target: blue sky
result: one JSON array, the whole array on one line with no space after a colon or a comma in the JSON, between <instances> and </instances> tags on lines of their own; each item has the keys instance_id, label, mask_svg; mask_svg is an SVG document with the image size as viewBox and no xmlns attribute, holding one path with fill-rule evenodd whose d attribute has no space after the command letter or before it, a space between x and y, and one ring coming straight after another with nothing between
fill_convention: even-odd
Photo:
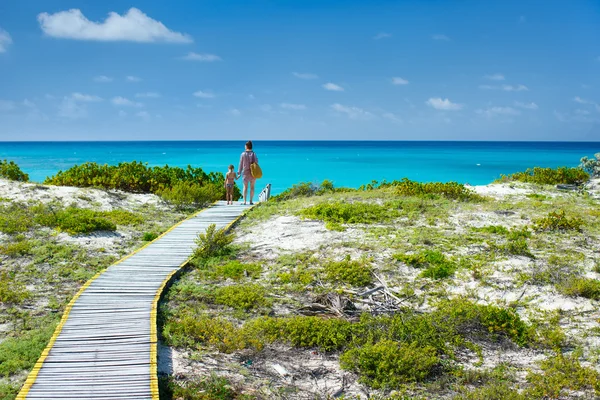
<instances>
[{"instance_id":1,"label":"blue sky","mask_svg":"<svg viewBox=\"0 0 600 400\"><path fill-rule=\"evenodd\" d=\"M596 0L560 1L328 1L324 0L250 1L116 1L22 0L0 3L0 140L124 140L227 139L466 140L600 140L600 2Z\"/></svg>"}]
</instances>

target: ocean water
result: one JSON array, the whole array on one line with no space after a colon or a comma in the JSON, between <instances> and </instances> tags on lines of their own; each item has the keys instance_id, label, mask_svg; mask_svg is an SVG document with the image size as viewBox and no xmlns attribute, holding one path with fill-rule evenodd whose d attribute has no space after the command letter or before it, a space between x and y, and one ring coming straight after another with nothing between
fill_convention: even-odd
<instances>
[{"instance_id":1,"label":"ocean water","mask_svg":"<svg viewBox=\"0 0 600 400\"><path fill-rule=\"evenodd\" d=\"M393 180L405 177L419 181L455 181L474 185L489 183L501 175L518 171L535 166L549 167L566 166L577 166L581 157L585 155L590 156L600 151L600 142L484 142L396 141L392 142L372 141L255 141L254 145L264 176L256 185L261 188L267 183L272 183L272 193L278 193L296 183L305 181L320 182L326 179L332 180L336 186L356 187L374 180ZM149 141L145 142L0 142L0 159L8 159L17 162L33 181L41 181L59 171L87 161L112 164L125 161L144 161L151 165L165 165L185 167L190 164L208 171L226 172L228 164L234 164L237 171L240 154L244 149L244 141Z\"/></svg>"}]
</instances>

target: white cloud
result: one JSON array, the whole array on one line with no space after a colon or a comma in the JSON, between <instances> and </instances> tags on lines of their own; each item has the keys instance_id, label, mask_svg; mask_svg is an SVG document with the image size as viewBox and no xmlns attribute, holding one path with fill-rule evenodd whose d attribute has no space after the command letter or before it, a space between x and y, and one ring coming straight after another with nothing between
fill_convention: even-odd
<instances>
[{"instance_id":1,"label":"white cloud","mask_svg":"<svg viewBox=\"0 0 600 400\"><path fill-rule=\"evenodd\" d=\"M450 41L450 38L447 36L443 34L435 34L431 36L433 40L448 41Z\"/></svg>"},{"instance_id":2,"label":"white cloud","mask_svg":"<svg viewBox=\"0 0 600 400\"><path fill-rule=\"evenodd\" d=\"M533 102L528 103L516 102L515 101L515 106L520 108L532 110L536 110L539 108L537 104Z\"/></svg>"},{"instance_id":3,"label":"white cloud","mask_svg":"<svg viewBox=\"0 0 600 400\"><path fill-rule=\"evenodd\" d=\"M338 103L335 103L330 106L334 111L345 114L351 119L368 119L373 118L373 114L361 108L357 107L349 106L345 106Z\"/></svg>"},{"instance_id":4,"label":"white cloud","mask_svg":"<svg viewBox=\"0 0 600 400\"><path fill-rule=\"evenodd\" d=\"M94 95L90 95L84 94L77 92L71 94L70 98L75 101L84 102L95 102L102 101L102 98L99 97Z\"/></svg>"},{"instance_id":5,"label":"white cloud","mask_svg":"<svg viewBox=\"0 0 600 400\"><path fill-rule=\"evenodd\" d=\"M28 108L36 108L36 104L33 102L27 99L26 99L22 102L23 106L24 106Z\"/></svg>"},{"instance_id":6,"label":"white cloud","mask_svg":"<svg viewBox=\"0 0 600 400\"><path fill-rule=\"evenodd\" d=\"M388 38L392 37L392 35L388 33L384 32L381 32L379 33L373 37L376 40L385 39L383 38Z\"/></svg>"},{"instance_id":7,"label":"white cloud","mask_svg":"<svg viewBox=\"0 0 600 400\"><path fill-rule=\"evenodd\" d=\"M388 119L393 122L399 123L403 122L402 119L401 119L394 114L389 112L382 114L382 117Z\"/></svg>"},{"instance_id":8,"label":"white cloud","mask_svg":"<svg viewBox=\"0 0 600 400\"><path fill-rule=\"evenodd\" d=\"M325 89L329 91L344 91L344 88L336 84L332 83L327 83L321 86Z\"/></svg>"},{"instance_id":9,"label":"white cloud","mask_svg":"<svg viewBox=\"0 0 600 400\"><path fill-rule=\"evenodd\" d=\"M132 101L126 98L119 96L115 97L110 101L116 106L135 107L141 107L144 105L141 103Z\"/></svg>"},{"instance_id":10,"label":"white cloud","mask_svg":"<svg viewBox=\"0 0 600 400\"><path fill-rule=\"evenodd\" d=\"M0 29L0 53L3 53L7 51L8 46L12 44L13 42L11 37L9 33L1 28Z\"/></svg>"},{"instance_id":11,"label":"white cloud","mask_svg":"<svg viewBox=\"0 0 600 400\"><path fill-rule=\"evenodd\" d=\"M0 111L11 111L15 109L16 107L14 102L12 101L0 100Z\"/></svg>"},{"instance_id":12,"label":"white cloud","mask_svg":"<svg viewBox=\"0 0 600 400\"><path fill-rule=\"evenodd\" d=\"M501 81L505 80L505 79L504 75L497 73L495 74L489 75L485 75L484 78L487 79L497 81Z\"/></svg>"},{"instance_id":13,"label":"white cloud","mask_svg":"<svg viewBox=\"0 0 600 400\"><path fill-rule=\"evenodd\" d=\"M85 106L79 103L70 97L65 97L59 106L58 116L70 119L78 119L87 117L88 114Z\"/></svg>"},{"instance_id":14,"label":"white cloud","mask_svg":"<svg viewBox=\"0 0 600 400\"><path fill-rule=\"evenodd\" d=\"M505 84L500 86L486 85L479 85L479 89L488 90L500 90L512 92L513 91L517 92L522 91L528 91L529 89L524 85L520 84L515 86Z\"/></svg>"},{"instance_id":15,"label":"white cloud","mask_svg":"<svg viewBox=\"0 0 600 400\"><path fill-rule=\"evenodd\" d=\"M577 109L575 111L576 114L581 115L588 115L591 113L587 110Z\"/></svg>"},{"instance_id":16,"label":"white cloud","mask_svg":"<svg viewBox=\"0 0 600 400\"><path fill-rule=\"evenodd\" d=\"M195 92L192 94L196 97L203 98L213 98L216 96L212 93L199 90Z\"/></svg>"},{"instance_id":17,"label":"white cloud","mask_svg":"<svg viewBox=\"0 0 600 400\"><path fill-rule=\"evenodd\" d=\"M303 104L282 103L281 103L280 106L281 108L291 110L305 110L307 107Z\"/></svg>"},{"instance_id":18,"label":"white cloud","mask_svg":"<svg viewBox=\"0 0 600 400\"><path fill-rule=\"evenodd\" d=\"M572 100L574 101L581 104L593 104L595 103L589 100L583 99L581 97L577 96Z\"/></svg>"},{"instance_id":19,"label":"white cloud","mask_svg":"<svg viewBox=\"0 0 600 400\"><path fill-rule=\"evenodd\" d=\"M148 112L146 111L140 111L136 113L135 116L145 119L149 119L150 116Z\"/></svg>"},{"instance_id":20,"label":"white cloud","mask_svg":"<svg viewBox=\"0 0 600 400\"><path fill-rule=\"evenodd\" d=\"M134 96L137 98L160 98L161 96L159 93L155 92L147 92L143 93L138 93Z\"/></svg>"},{"instance_id":21,"label":"white cloud","mask_svg":"<svg viewBox=\"0 0 600 400\"><path fill-rule=\"evenodd\" d=\"M498 115L506 115L511 116L520 115L520 111L517 110L511 107L502 107L494 106L496 107L491 107L484 110L480 109L475 111L477 112L476 113L484 115L488 117L492 117Z\"/></svg>"},{"instance_id":22,"label":"white cloud","mask_svg":"<svg viewBox=\"0 0 600 400\"><path fill-rule=\"evenodd\" d=\"M516 86L508 85L502 85L502 90L507 91L526 91L530 90L524 85L520 84Z\"/></svg>"},{"instance_id":23,"label":"white cloud","mask_svg":"<svg viewBox=\"0 0 600 400\"><path fill-rule=\"evenodd\" d=\"M292 74L296 77L300 79L309 80L317 79L319 77L315 74L309 73L303 73L293 72Z\"/></svg>"},{"instance_id":24,"label":"white cloud","mask_svg":"<svg viewBox=\"0 0 600 400\"><path fill-rule=\"evenodd\" d=\"M229 111L230 114L236 117L242 116L241 115L241 114L240 110L239 110L235 108Z\"/></svg>"},{"instance_id":25,"label":"white cloud","mask_svg":"<svg viewBox=\"0 0 600 400\"><path fill-rule=\"evenodd\" d=\"M392 84L397 85L406 85L410 82L400 77L393 77L392 80Z\"/></svg>"},{"instance_id":26,"label":"white cloud","mask_svg":"<svg viewBox=\"0 0 600 400\"><path fill-rule=\"evenodd\" d=\"M96 82L105 83L112 82L113 80L113 78L102 75L94 77L94 81Z\"/></svg>"},{"instance_id":27,"label":"white cloud","mask_svg":"<svg viewBox=\"0 0 600 400\"><path fill-rule=\"evenodd\" d=\"M222 58L216 55L212 54L203 53L203 54L193 52L189 52L186 56L182 57L183 60L194 61L205 62L209 62L222 61Z\"/></svg>"},{"instance_id":28,"label":"white cloud","mask_svg":"<svg viewBox=\"0 0 600 400\"><path fill-rule=\"evenodd\" d=\"M437 97L439 98L432 98L428 99L425 103L430 106L436 109L441 110L449 110L454 111L459 110L463 108L463 105L461 104L451 102L448 98L444 99Z\"/></svg>"},{"instance_id":29,"label":"white cloud","mask_svg":"<svg viewBox=\"0 0 600 400\"><path fill-rule=\"evenodd\" d=\"M112 41L155 42L189 43L193 42L192 36L169 30L164 24L149 17L137 8L131 8L123 16L111 11L104 22L94 22L87 19L79 9L72 9L51 14L45 13L39 14L37 18L42 30L46 35L57 38L81 40Z\"/></svg>"},{"instance_id":30,"label":"white cloud","mask_svg":"<svg viewBox=\"0 0 600 400\"><path fill-rule=\"evenodd\" d=\"M141 82L142 80L141 78L134 76L127 76L126 79L128 82Z\"/></svg>"}]
</instances>

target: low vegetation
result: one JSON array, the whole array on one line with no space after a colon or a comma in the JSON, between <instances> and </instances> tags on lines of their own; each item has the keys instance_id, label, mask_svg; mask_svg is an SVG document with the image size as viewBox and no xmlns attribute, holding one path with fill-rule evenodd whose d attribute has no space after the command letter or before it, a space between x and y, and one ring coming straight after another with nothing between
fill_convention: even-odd
<instances>
[{"instance_id":1,"label":"low vegetation","mask_svg":"<svg viewBox=\"0 0 600 400\"><path fill-rule=\"evenodd\" d=\"M0 178L16 181L27 182L29 178L28 174L24 173L17 164L13 161L4 160L0 160Z\"/></svg>"},{"instance_id":2,"label":"low vegetation","mask_svg":"<svg viewBox=\"0 0 600 400\"><path fill-rule=\"evenodd\" d=\"M600 176L600 153L596 153L592 158L585 157L581 158L580 163L581 161L580 167L584 170L591 176L596 177Z\"/></svg>"},{"instance_id":3,"label":"low vegetation","mask_svg":"<svg viewBox=\"0 0 600 400\"><path fill-rule=\"evenodd\" d=\"M150 167L145 163L133 161L134 162L123 162L116 165L100 164L90 162L74 166L65 171L60 171L55 175L46 179L44 183L51 185L89 187L120 190L133 193L153 193L158 194L168 201L181 208L198 207L210 202L225 198L224 175L216 172L206 173L200 168L195 168L188 165L187 169L166 166L162 167ZM241 194L237 185L234 190L234 197L239 198Z\"/></svg>"},{"instance_id":4,"label":"low vegetation","mask_svg":"<svg viewBox=\"0 0 600 400\"><path fill-rule=\"evenodd\" d=\"M584 169L580 168L558 167L560 168L547 168L535 167L522 172L518 172L507 175L503 175L495 182L507 182L516 181L530 183L550 185L563 184L580 184L588 180L590 176Z\"/></svg>"}]
</instances>

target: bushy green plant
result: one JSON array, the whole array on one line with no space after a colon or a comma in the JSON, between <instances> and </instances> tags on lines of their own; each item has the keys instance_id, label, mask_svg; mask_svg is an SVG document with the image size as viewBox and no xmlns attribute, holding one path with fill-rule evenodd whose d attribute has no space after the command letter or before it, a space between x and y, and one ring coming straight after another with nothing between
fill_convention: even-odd
<instances>
[{"instance_id":1,"label":"bushy green plant","mask_svg":"<svg viewBox=\"0 0 600 400\"><path fill-rule=\"evenodd\" d=\"M303 182L296 184L277 195L272 197L271 200L276 201L284 201L296 198L300 198L321 195L328 193L332 193L336 191L332 182L328 180L324 180L321 184L317 184L308 182Z\"/></svg>"},{"instance_id":2,"label":"bushy green plant","mask_svg":"<svg viewBox=\"0 0 600 400\"><path fill-rule=\"evenodd\" d=\"M210 375L212 376L200 379L198 378L182 383L170 378L165 384L161 385L161 399L201 400L252 400L256 397L242 394L225 378L214 375Z\"/></svg>"},{"instance_id":3,"label":"bushy green plant","mask_svg":"<svg viewBox=\"0 0 600 400\"><path fill-rule=\"evenodd\" d=\"M55 210L49 209L45 212L37 215L35 221L42 226L52 227L70 234L83 234L98 231L116 231L116 225L108 219L100 212L88 209L84 209L73 207Z\"/></svg>"},{"instance_id":4,"label":"bushy green plant","mask_svg":"<svg viewBox=\"0 0 600 400\"><path fill-rule=\"evenodd\" d=\"M34 330L25 332L24 334L17 338L8 337L0 343L0 376L8 377L17 374L24 370L30 370L38 359L49 340L56 326L56 323L48 323Z\"/></svg>"},{"instance_id":5,"label":"bushy green plant","mask_svg":"<svg viewBox=\"0 0 600 400\"><path fill-rule=\"evenodd\" d=\"M564 210L557 212L551 212L545 217L534 220L534 228L538 231L580 231L584 222L580 217L571 217L567 216Z\"/></svg>"},{"instance_id":6,"label":"bushy green plant","mask_svg":"<svg viewBox=\"0 0 600 400\"><path fill-rule=\"evenodd\" d=\"M173 187L178 183L185 182L197 184L201 186L212 185L223 188L225 178L222 173L206 173L200 168L194 168L188 164L187 169L166 166L160 167L150 167L145 163L135 161L131 162L123 162L116 165L100 164L88 162L80 165L76 165L65 171L60 171L55 175L46 179L45 184L64 186L95 187L106 189L115 189L137 193L156 193ZM240 197L239 188L235 187L234 196Z\"/></svg>"},{"instance_id":7,"label":"bushy green plant","mask_svg":"<svg viewBox=\"0 0 600 400\"><path fill-rule=\"evenodd\" d=\"M233 235L229 234L223 229L217 230L215 224L211 224L204 233L199 234L196 240L197 247L194 251L192 259L192 263L197 266L200 266L204 260L214 257L221 256L230 253L231 249L230 246L233 241Z\"/></svg>"},{"instance_id":8,"label":"bushy green plant","mask_svg":"<svg viewBox=\"0 0 600 400\"><path fill-rule=\"evenodd\" d=\"M5 304L20 304L31 297L31 293L26 288L24 284L16 279L15 275L5 271L0 271L0 303Z\"/></svg>"},{"instance_id":9,"label":"bushy green plant","mask_svg":"<svg viewBox=\"0 0 600 400\"><path fill-rule=\"evenodd\" d=\"M18 239L18 240L0 245L0 254L6 255L10 257L16 257L25 255L29 253L32 247L32 242L23 238Z\"/></svg>"},{"instance_id":10,"label":"bushy green plant","mask_svg":"<svg viewBox=\"0 0 600 400\"><path fill-rule=\"evenodd\" d=\"M220 287L216 289L214 299L215 303L225 305L233 308L239 310L247 311L254 308L268 306L272 303L266 296L266 291L262 286L255 284L242 284L240 285L236 285Z\"/></svg>"},{"instance_id":11,"label":"bushy green plant","mask_svg":"<svg viewBox=\"0 0 600 400\"><path fill-rule=\"evenodd\" d=\"M422 252L413 254L403 254L399 253L392 256L397 260L403 262L408 265L418 268L424 268L421 274L422 277L426 277L434 279L440 279L449 277L454 275L455 271L458 269L458 265L453 261L448 259L441 253L438 251L426 250Z\"/></svg>"},{"instance_id":12,"label":"bushy green plant","mask_svg":"<svg viewBox=\"0 0 600 400\"><path fill-rule=\"evenodd\" d=\"M24 205L15 203L11 203L6 205L0 205L0 232L8 234L20 233L28 231L34 224L32 213L28 207Z\"/></svg>"},{"instance_id":13,"label":"bushy green plant","mask_svg":"<svg viewBox=\"0 0 600 400\"><path fill-rule=\"evenodd\" d=\"M435 349L430 346L421 346L416 343L399 343L389 340L383 340L375 344L370 344L349 350L340 357L340 364L343 369L355 371L360 375L360 380L373 388L380 389L396 388L405 383L422 381L431 375L440 362Z\"/></svg>"},{"instance_id":14,"label":"bushy green plant","mask_svg":"<svg viewBox=\"0 0 600 400\"><path fill-rule=\"evenodd\" d=\"M562 293L568 296L577 296L595 300L600 300L600 280L582 277L570 277L557 285L557 289Z\"/></svg>"},{"instance_id":15,"label":"bushy green plant","mask_svg":"<svg viewBox=\"0 0 600 400\"><path fill-rule=\"evenodd\" d=\"M557 354L556 356L550 357L541 362L541 373L530 372L527 379L532 386L527 392L529 396L537 398L550 399L562 398L565 394L571 391L577 391L590 390L596 395L600 395L600 374L594 368L582 366L579 361L580 353L576 352L569 355Z\"/></svg>"},{"instance_id":16,"label":"bushy green plant","mask_svg":"<svg viewBox=\"0 0 600 400\"><path fill-rule=\"evenodd\" d=\"M225 195L225 189L222 185L210 184L202 185L192 182L178 182L171 187L160 190L158 193L164 200L175 205L181 209L189 207L200 207L216 201L223 198Z\"/></svg>"},{"instance_id":17,"label":"bushy green plant","mask_svg":"<svg viewBox=\"0 0 600 400\"><path fill-rule=\"evenodd\" d=\"M589 174L581 168L571 168L567 167L549 168L533 167L535 168L530 168L523 172L517 172L513 174L503 175L497 180L494 182L504 182L517 181L529 183L554 185L559 184L579 184L588 180L589 178Z\"/></svg>"},{"instance_id":18,"label":"bushy green plant","mask_svg":"<svg viewBox=\"0 0 600 400\"><path fill-rule=\"evenodd\" d=\"M108 220L116 225L129 226L134 225L138 225L144 222L144 218L139 214L124 210L116 209L109 211L103 211L97 212L97 215L102 217Z\"/></svg>"},{"instance_id":19,"label":"bushy green plant","mask_svg":"<svg viewBox=\"0 0 600 400\"><path fill-rule=\"evenodd\" d=\"M335 282L340 282L347 283L353 286L363 287L369 285L372 281L372 268L366 260L351 260L349 254L344 260L335 262L326 263L324 267L325 277L328 281Z\"/></svg>"},{"instance_id":20,"label":"bushy green plant","mask_svg":"<svg viewBox=\"0 0 600 400\"><path fill-rule=\"evenodd\" d=\"M593 158L589 158L586 156L580 159L580 163L581 161L580 167L593 177L597 177L600 176L600 153L596 153Z\"/></svg>"},{"instance_id":21,"label":"bushy green plant","mask_svg":"<svg viewBox=\"0 0 600 400\"><path fill-rule=\"evenodd\" d=\"M335 202L337 203L323 203L303 209L299 213L302 217L321 220L329 223L368 224L389 221L398 215L397 211L378 204L364 203L354 203L352 204Z\"/></svg>"},{"instance_id":22,"label":"bushy green plant","mask_svg":"<svg viewBox=\"0 0 600 400\"><path fill-rule=\"evenodd\" d=\"M245 277L257 278L260 274L262 272L262 268L260 264L250 263L242 263L238 261L234 260L235 261L230 261L225 264L216 265L214 268L214 275L218 277L227 278L232 279L236 281L240 280Z\"/></svg>"},{"instance_id":23,"label":"bushy green plant","mask_svg":"<svg viewBox=\"0 0 600 400\"><path fill-rule=\"evenodd\" d=\"M501 381L493 381L473 390L463 393L453 398L455 400L529 400L532 398L520 392L507 382Z\"/></svg>"},{"instance_id":24,"label":"bushy green plant","mask_svg":"<svg viewBox=\"0 0 600 400\"><path fill-rule=\"evenodd\" d=\"M153 232L145 232L142 237L142 241L149 242L155 240L159 236L157 233Z\"/></svg>"},{"instance_id":25,"label":"bushy green plant","mask_svg":"<svg viewBox=\"0 0 600 400\"><path fill-rule=\"evenodd\" d=\"M490 247L493 251L505 254L519 256L523 256L528 257L534 259L535 257L531 252L525 239L518 239L514 240L509 240L503 244L491 244Z\"/></svg>"},{"instance_id":26,"label":"bushy green plant","mask_svg":"<svg viewBox=\"0 0 600 400\"><path fill-rule=\"evenodd\" d=\"M421 183L404 178L400 181L396 181L389 184L389 185L394 187L397 194L403 196L416 196L430 198L434 198L438 196L463 201L480 201L484 199L473 191L467 188L462 184L455 182L441 183L443 182L431 182Z\"/></svg>"},{"instance_id":27,"label":"bushy green plant","mask_svg":"<svg viewBox=\"0 0 600 400\"><path fill-rule=\"evenodd\" d=\"M2 178L15 181L26 182L29 180L28 174L24 173L17 164L13 161L4 160L0 160L0 178Z\"/></svg>"},{"instance_id":28,"label":"bushy green plant","mask_svg":"<svg viewBox=\"0 0 600 400\"><path fill-rule=\"evenodd\" d=\"M490 226L485 226L476 228L472 228L474 232L475 231L478 232L482 232L501 235L507 235L509 232L509 230L503 226L497 225L488 225Z\"/></svg>"}]
</instances>

